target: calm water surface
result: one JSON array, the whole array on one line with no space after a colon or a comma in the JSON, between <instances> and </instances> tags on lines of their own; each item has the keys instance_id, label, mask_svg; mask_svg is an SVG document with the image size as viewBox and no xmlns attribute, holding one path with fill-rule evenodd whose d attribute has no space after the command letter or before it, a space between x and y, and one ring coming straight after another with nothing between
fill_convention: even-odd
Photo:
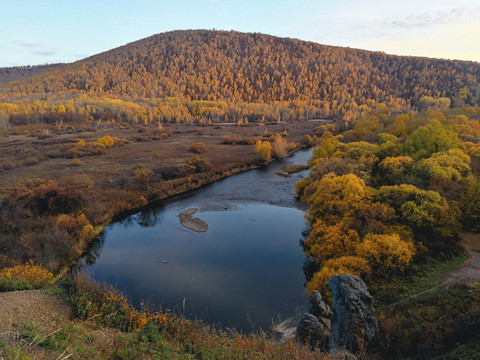
<instances>
[{"instance_id":1,"label":"calm water surface","mask_svg":"<svg viewBox=\"0 0 480 360\"><path fill-rule=\"evenodd\" d=\"M86 258L84 269L92 274L96 280L110 283L123 291L135 302L148 301L182 314L192 319L200 319L224 328L233 328L246 332L260 328L268 331L272 324L298 315L305 310L307 302L302 267L305 256L298 242L305 227L304 213L294 197L293 184L308 173L304 172L286 178L275 174L284 165L305 164L312 151L303 151L263 169L254 170L231 177L128 218L105 229L101 241ZM199 208L195 216L208 223L208 230L203 233L197 233L182 226L177 215L187 208Z\"/></svg>"}]
</instances>

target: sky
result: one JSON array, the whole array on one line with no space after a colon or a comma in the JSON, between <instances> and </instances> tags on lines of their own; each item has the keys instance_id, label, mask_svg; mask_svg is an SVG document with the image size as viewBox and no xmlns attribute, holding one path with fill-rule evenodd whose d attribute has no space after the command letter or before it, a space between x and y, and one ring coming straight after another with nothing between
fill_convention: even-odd
<instances>
[{"instance_id":1,"label":"sky","mask_svg":"<svg viewBox=\"0 0 480 360\"><path fill-rule=\"evenodd\" d=\"M41 64L76 61L155 34L178 29L210 29L255 32L316 42L322 44L381 51L390 54L480 61L480 0L263 0L81 0L1 0L2 6L0 13L0 67Z\"/></svg>"}]
</instances>

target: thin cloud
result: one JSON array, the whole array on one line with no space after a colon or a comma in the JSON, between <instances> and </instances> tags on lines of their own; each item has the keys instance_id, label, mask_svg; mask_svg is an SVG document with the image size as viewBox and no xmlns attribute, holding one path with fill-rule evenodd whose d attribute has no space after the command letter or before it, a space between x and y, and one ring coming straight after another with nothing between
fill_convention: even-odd
<instances>
[{"instance_id":1,"label":"thin cloud","mask_svg":"<svg viewBox=\"0 0 480 360\"><path fill-rule=\"evenodd\" d=\"M440 25L455 25L471 23L480 23L480 7L461 7L438 11L426 12L419 14L413 14L402 18L384 17L375 20L369 19L367 22L359 18L346 26L347 31L337 34L337 38L352 41L360 40L365 38L386 40L393 41L400 40L411 36L411 31L415 31L428 30Z\"/></svg>"},{"instance_id":2,"label":"thin cloud","mask_svg":"<svg viewBox=\"0 0 480 360\"><path fill-rule=\"evenodd\" d=\"M441 25L448 24L462 23L476 21L480 21L480 7L468 8L470 7L464 7L460 8L455 8L444 11L430 12L417 15L411 15L404 18L386 22L382 26L388 28L411 29L428 27L441 24Z\"/></svg>"},{"instance_id":3,"label":"thin cloud","mask_svg":"<svg viewBox=\"0 0 480 360\"><path fill-rule=\"evenodd\" d=\"M56 55L59 52L55 50L42 50L40 51L35 51L32 53L39 56L43 56L47 57Z\"/></svg>"},{"instance_id":4,"label":"thin cloud","mask_svg":"<svg viewBox=\"0 0 480 360\"><path fill-rule=\"evenodd\" d=\"M41 46L39 43L18 43L17 46L24 48L29 48L29 49L33 48L37 48Z\"/></svg>"},{"instance_id":5,"label":"thin cloud","mask_svg":"<svg viewBox=\"0 0 480 360\"><path fill-rule=\"evenodd\" d=\"M45 57L49 57L54 56L58 54L58 50L53 48L48 48L44 47L44 45L40 43L30 42L19 42L13 44L18 48L23 49L22 52L27 51L31 54L33 55Z\"/></svg>"}]
</instances>

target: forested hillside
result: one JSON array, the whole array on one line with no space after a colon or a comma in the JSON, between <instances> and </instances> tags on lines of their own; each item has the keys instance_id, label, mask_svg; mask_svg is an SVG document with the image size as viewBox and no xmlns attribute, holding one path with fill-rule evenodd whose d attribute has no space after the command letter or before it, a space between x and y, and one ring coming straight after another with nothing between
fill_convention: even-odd
<instances>
[{"instance_id":1,"label":"forested hillside","mask_svg":"<svg viewBox=\"0 0 480 360\"><path fill-rule=\"evenodd\" d=\"M42 72L48 70L49 70L60 66L64 64L57 63L59 64L51 64L32 66L20 66L0 68L0 84L4 84L11 81L20 80L28 77Z\"/></svg>"},{"instance_id":2,"label":"forested hillside","mask_svg":"<svg viewBox=\"0 0 480 360\"><path fill-rule=\"evenodd\" d=\"M375 346L382 359L479 359L477 331L470 329L468 323L478 324L480 317L478 284L446 286L439 274L427 276L436 266L445 269L464 260L463 249L465 235L475 237L478 250L480 226L480 124L478 107L464 107L442 111L430 110L387 117L382 114L371 114L368 118L360 119L350 128L344 128L343 121L317 127L319 137L309 163L312 174L296 183L296 190L301 200L309 206L306 218L310 228L302 244L308 259L305 266L308 291L318 290L327 298L332 297L327 283L333 275L352 274L364 279L374 297L380 326ZM435 281L427 287L421 285L430 276ZM463 282L470 282L470 278L462 278ZM449 357L439 357L449 352Z\"/></svg>"},{"instance_id":3,"label":"forested hillside","mask_svg":"<svg viewBox=\"0 0 480 360\"><path fill-rule=\"evenodd\" d=\"M56 68L0 87L0 101L21 104L36 98L44 101L36 106L37 112L49 113L64 112L57 105L71 105L70 112L79 111L82 107L87 117L61 116L83 122L90 117L99 118L86 105L104 113L103 121L110 116L130 121L185 121L189 120L236 121L241 118L256 122L264 116L268 119L281 120L336 116L351 120L383 103L398 111L404 111L418 105L421 97L448 98L453 106L473 105L479 97L480 64L472 62L394 56L361 50L328 46L293 39L246 33L199 30L195 31L175 31L156 35L92 57ZM107 98L123 99L122 103L109 104ZM40 121L49 122L59 117L46 115ZM8 113L20 113L14 109L2 109ZM118 108L127 108L119 117ZM80 96L82 101L72 101Z\"/></svg>"}]
</instances>

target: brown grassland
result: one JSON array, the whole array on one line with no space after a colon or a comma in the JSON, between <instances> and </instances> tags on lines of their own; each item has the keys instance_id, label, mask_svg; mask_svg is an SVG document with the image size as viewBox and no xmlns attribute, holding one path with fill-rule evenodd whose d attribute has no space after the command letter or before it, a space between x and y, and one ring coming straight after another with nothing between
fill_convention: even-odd
<instances>
[{"instance_id":1,"label":"brown grassland","mask_svg":"<svg viewBox=\"0 0 480 360\"><path fill-rule=\"evenodd\" d=\"M257 166L262 164L260 157L254 151L254 145L243 146L242 140L251 139L250 144L254 144L258 138L268 138L272 134L281 133L287 129L287 139L300 145L305 135L312 135L317 122L304 121L285 124L270 123L239 126L232 124L205 126L178 124L164 124L160 131L156 125L114 125L71 131L45 131L49 127L42 127L35 133L16 131L12 134L0 135L0 164L4 167L0 169L0 187L8 187L33 178L50 178L56 180L88 174L95 183L95 189L102 189L122 177L133 177L133 170L142 165L160 171L184 162L188 158L196 154L189 149L195 142L203 142L206 146L205 157L214 167L217 172L232 172ZM127 140L127 144L100 151L91 155L69 154L69 150L82 138L86 143L93 142L106 135ZM84 164L80 166L71 166L71 158L79 156Z\"/></svg>"}]
</instances>

